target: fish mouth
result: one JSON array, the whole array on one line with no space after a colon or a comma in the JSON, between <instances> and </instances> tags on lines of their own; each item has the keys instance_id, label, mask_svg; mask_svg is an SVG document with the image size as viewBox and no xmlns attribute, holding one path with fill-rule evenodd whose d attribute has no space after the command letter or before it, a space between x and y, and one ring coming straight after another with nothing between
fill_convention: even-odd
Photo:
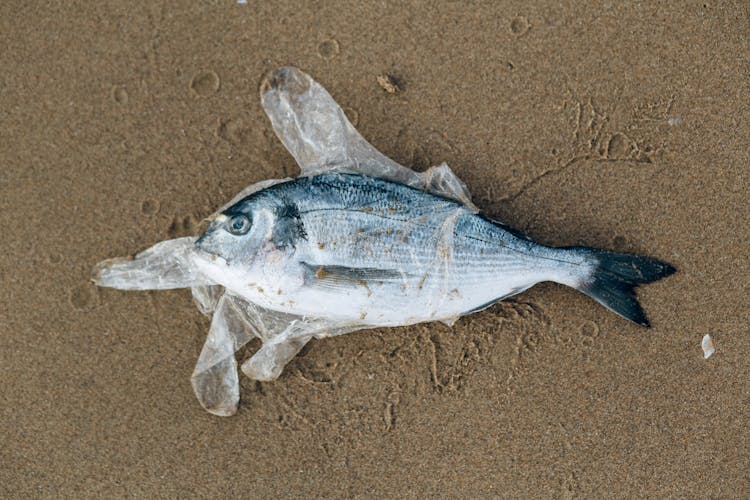
<instances>
[{"instance_id":1,"label":"fish mouth","mask_svg":"<svg viewBox=\"0 0 750 500\"><path fill-rule=\"evenodd\" d=\"M195 254L199 257L199 260L212 263L218 263L224 265L228 265L229 261L224 257L220 254L206 247L205 241L203 245L200 245L200 240L195 242L194 250Z\"/></svg>"},{"instance_id":2,"label":"fish mouth","mask_svg":"<svg viewBox=\"0 0 750 500\"><path fill-rule=\"evenodd\" d=\"M221 256L214 250L217 243L216 234L228 219L226 215L220 213L215 216L206 230L195 242L195 248L212 256ZM211 221L211 218L206 219Z\"/></svg>"},{"instance_id":3,"label":"fish mouth","mask_svg":"<svg viewBox=\"0 0 750 500\"><path fill-rule=\"evenodd\" d=\"M195 247L200 250L205 251L205 245L209 238L208 237L208 231L205 231L195 242Z\"/></svg>"}]
</instances>

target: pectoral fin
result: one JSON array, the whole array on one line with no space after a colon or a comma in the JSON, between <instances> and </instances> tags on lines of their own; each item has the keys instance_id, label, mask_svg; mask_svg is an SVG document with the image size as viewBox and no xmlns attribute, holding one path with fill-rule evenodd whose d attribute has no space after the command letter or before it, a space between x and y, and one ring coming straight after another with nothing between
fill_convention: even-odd
<instances>
[{"instance_id":1,"label":"pectoral fin","mask_svg":"<svg viewBox=\"0 0 750 500\"><path fill-rule=\"evenodd\" d=\"M352 287L363 286L369 289L370 285L379 282L402 280L409 276L405 273L396 269L360 268L331 265L316 265L302 262L302 265L305 270L304 279L306 285L316 287L331 288Z\"/></svg>"}]
</instances>

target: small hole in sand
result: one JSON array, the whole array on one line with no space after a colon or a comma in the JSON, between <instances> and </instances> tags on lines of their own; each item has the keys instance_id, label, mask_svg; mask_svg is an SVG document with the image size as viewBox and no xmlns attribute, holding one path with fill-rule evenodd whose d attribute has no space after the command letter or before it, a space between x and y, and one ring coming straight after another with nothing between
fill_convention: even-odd
<instances>
[{"instance_id":1,"label":"small hole in sand","mask_svg":"<svg viewBox=\"0 0 750 500\"><path fill-rule=\"evenodd\" d=\"M141 211L143 215L148 216L153 216L158 210L160 205L158 200L152 199L144 199L141 205Z\"/></svg>"},{"instance_id":2,"label":"small hole in sand","mask_svg":"<svg viewBox=\"0 0 750 500\"><path fill-rule=\"evenodd\" d=\"M526 33L530 28L529 20L522 16L518 16L512 20L510 24L510 29L513 34L520 36Z\"/></svg>"},{"instance_id":3,"label":"small hole in sand","mask_svg":"<svg viewBox=\"0 0 750 500\"><path fill-rule=\"evenodd\" d=\"M184 217L182 223L182 227L185 233L189 233L193 230L194 226L194 221L192 216L189 215Z\"/></svg>"},{"instance_id":4,"label":"small hole in sand","mask_svg":"<svg viewBox=\"0 0 750 500\"><path fill-rule=\"evenodd\" d=\"M217 127L214 134L219 138L232 143L240 143L247 140L251 132L250 128L245 126L241 119L231 119L221 120L218 121Z\"/></svg>"},{"instance_id":5,"label":"small hole in sand","mask_svg":"<svg viewBox=\"0 0 750 500\"><path fill-rule=\"evenodd\" d=\"M589 338L593 338L598 336L599 332L598 325L592 321L585 321L580 327L580 331L582 335Z\"/></svg>"},{"instance_id":6,"label":"small hole in sand","mask_svg":"<svg viewBox=\"0 0 750 500\"><path fill-rule=\"evenodd\" d=\"M111 93L113 100L119 104L127 104L128 100L128 93L123 87L119 86L113 86Z\"/></svg>"},{"instance_id":7,"label":"small hole in sand","mask_svg":"<svg viewBox=\"0 0 750 500\"><path fill-rule=\"evenodd\" d=\"M318 45L318 55L325 60L330 60L334 58L339 54L340 50L340 46L338 41L334 39L329 39L322 42Z\"/></svg>"},{"instance_id":8,"label":"small hole in sand","mask_svg":"<svg viewBox=\"0 0 750 500\"><path fill-rule=\"evenodd\" d=\"M625 135L619 132L612 135L608 143L606 153L608 157L614 159L627 157L630 153L630 139Z\"/></svg>"},{"instance_id":9,"label":"small hole in sand","mask_svg":"<svg viewBox=\"0 0 750 500\"><path fill-rule=\"evenodd\" d=\"M218 91L220 84L219 76L213 71L209 70L197 74L193 78L190 84L190 87L195 94L201 97L206 97Z\"/></svg>"},{"instance_id":10,"label":"small hole in sand","mask_svg":"<svg viewBox=\"0 0 750 500\"><path fill-rule=\"evenodd\" d=\"M82 284L71 289L69 299L71 305L78 310L84 310L92 308L95 302L96 293L92 284Z\"/></svg>"}]
</instances>

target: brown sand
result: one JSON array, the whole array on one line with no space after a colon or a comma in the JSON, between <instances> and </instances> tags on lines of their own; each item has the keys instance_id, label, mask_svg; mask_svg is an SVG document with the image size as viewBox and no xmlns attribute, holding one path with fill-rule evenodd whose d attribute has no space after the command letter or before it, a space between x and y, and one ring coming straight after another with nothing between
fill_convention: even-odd
<instances>
[{"instance_id":1,"label":"brown sand","mask_svg":"<svg viewBox=\"0 0 750 500\"><path fill-rule=\"evenodd\" d=\"M640 7L551 1L468 5L464 2L351 5L272 6L272 2L192 2L192 8L172 2L0 2L0 215L2 222L0 337L0 496L320 496L749 497L750 444L748 433L750 358L747 225L750 112L750 14L747 2L644 2ZM576 292L553 285L538 286L512 301L460 320L453 330L439 324L370 331L311 343L275 383L242 382L242 410L233 418L214 417L200 409L188 380L209 326L185 292L131 293L96 289L87 282L91 267L100 259L133 253L165 238L196 232L198 222L250 182L296 174L296 166L272 133L259 105L258 87L264 73L286 63L297 65L316 77L353 116L364 136L398 161L418 168L446 160L472 189L478 206L548 244L584 244L652 255L674 263L681 273L640 291L654 327L649 331L627 323ZM712 333L718 352L704 361L700 340Z\"/></svg>"}]
</instances>

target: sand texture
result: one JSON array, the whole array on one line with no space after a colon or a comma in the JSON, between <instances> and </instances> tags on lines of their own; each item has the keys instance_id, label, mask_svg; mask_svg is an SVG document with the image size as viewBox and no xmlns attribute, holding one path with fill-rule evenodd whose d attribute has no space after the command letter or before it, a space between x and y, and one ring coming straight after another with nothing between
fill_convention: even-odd
<instances>
[{"instance_id":1,"label":"sand texture","mask_svg":"<svg viewBox=\"0 0 750 500\"><path fill-rule=\"evenodd\" d=\"M588 498L617 497L746 498L750 496L750 328L749 200L750 190L750 9L748 2L348 2L32 2L0 1L0 298L0 497L245 497L497 497ZM679 274L639 290L653 326L649 331L624 321L574 290L548 283L457 322L375 330L311 342L274 383L256 383L242 376L240 413L228 419L209 415L196 402L189 381L209 325L185 291L127 292L96 288L88 282L92 266L105 258L133 254L163 239L197 233L201 221L251 182L297 175L297 165L276 138L260 106L258 90L264 74L282 65L298 65L328 89L366 138L394 160L420 170L446 160L471 189L478 207L546 244L593 246L654 256L676 265ZM709 333L717 351L705 360L700 339ZM239 354L245 360L257 343Z\"/></svg>"}]
</instances>

